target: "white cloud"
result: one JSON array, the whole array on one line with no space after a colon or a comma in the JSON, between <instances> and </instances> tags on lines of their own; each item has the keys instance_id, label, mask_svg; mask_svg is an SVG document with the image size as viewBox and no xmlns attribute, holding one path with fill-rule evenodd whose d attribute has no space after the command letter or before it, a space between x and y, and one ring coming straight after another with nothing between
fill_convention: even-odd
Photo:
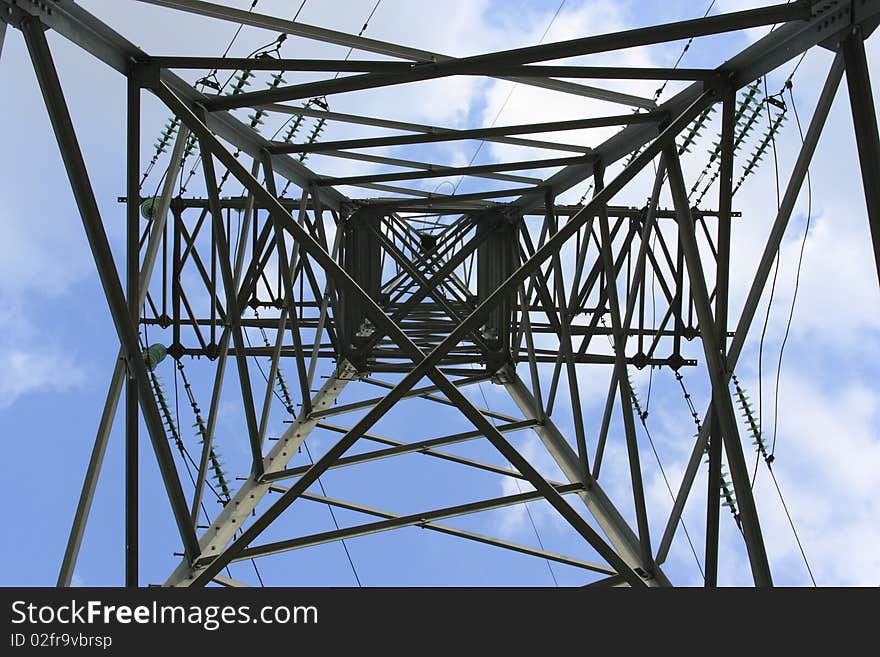
<instances>
[{"instance_id":1,"label":"white cloud","mask_svg":"<svg viewBox=\"0 0 880 657\"><path fill-rule=\"evenodd\" d=\"M0 334L4 335L0 341L0 409L10 406L24 395L36 392L64 392L82 384L85 379L85 373L76 360L75 355L64 350L60 345L48 340L40 344L24 336L20 326L15 325L18 320L5 316L0 316Z\"/></svg>"}]
</instances>

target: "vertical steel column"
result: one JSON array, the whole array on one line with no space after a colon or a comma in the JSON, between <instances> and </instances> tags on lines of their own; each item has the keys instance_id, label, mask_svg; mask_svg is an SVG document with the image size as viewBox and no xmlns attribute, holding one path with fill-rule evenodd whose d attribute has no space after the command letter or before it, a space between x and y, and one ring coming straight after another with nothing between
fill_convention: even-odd
<instances>
[{"instance_id":1,"label":"vertical steel column","mask_svg":"<svg viewBox=\"0 0 880 657\"><path fill-rule=\"evenodd\" d=\"M732 372L740 355L775 259L777 252L804 181L810 163L841 80L844 68L842 55L838 54L831 67L805 136L774 223L770 232L727 354L727 369ZM712 408L711 403L707 410L702 430L696 442L687 466L656 557L659 564L665 560L702 458L703 452L708 440Z\"/></svg>"},{"instance_id":2,"label":"vertical steel column","mask_svg":"<svg viewBox=\"0 0 880 657\"><path fill-rule=\"evenodd\" d=\"M126 213L127 223L126 258L127 297L129 317L133 327L138 325L140 312L139 293L139 197L140 153L140 86L133 75L129 74L127 85L127 160ZM125 388L125 587L138 587L138 510L139 498L138 465L138 425L139 419L137 383L129 371Z\"/></svg>"},{"instance_id":3,"label":"vertical steel column","mask_svg":"<svg viewBox=\"0 0 880 657\"><path fill-rule=\"evenodd\" d=\"M130 321L125 297L80 149L58 77L41 24L37 19L25 19L21 26L76 202L129 370L133 372L139 386L139 400L186 556L193 560L198 554L198 545L195 534L189 522L189 512L159 412L151 391L145 364L141 356L135 327Z\"/></svg>"},{"instance_id":4,"label":"vertical steel column","mask_svg":"<svg viewBox=\"0 0 880 657\"><path fill-rule=\"evenodd\" d=\"M60 587L70 586L78 555L112 426L122 392L125 377L124 352L120 349L114 366L110 384L87 468L56 585ZM182 126L176 139L162 193L153 213L153 223L144 258L143 267L139 277L139 287L138 306L143 306L153 268L162 240L172 192L177 180L188 131Z\"/></svg>"},{"instance_id":5,"label":"vertical steel column","mask_svg":"<svg viewBox=\"0 0 880 657\"><path fill-rule=\"evenodd\" d=\"M841 44L845 65L852 117L859 156L866 204L876 266L880 281L880 137L874 104L862 30L861 26L856 26L848 37Z\"/></svg>"},{"instance_id":6,"label":"vertical steel column","mask_svg":"<svg viewBox=\"0 0 880 657\"><path fill-rule=\"evenodd\" d=\"M718 416L722 432L727 439L723 441L737 499L739 503L744 535L755 584L759 586L772 586L772 578L741 444L734 411L727 384L729 374L720 353L715 325L696 238L694 224L688 203L687 194L675 144L666 147L667 170L679 229L680 241L685 261L705 355L707 368L711 383L714 414Z\"/></svg>"},{"instance_id":7,"label":"vertical steel column","mask_svg":"<svg viewBox=\"0 0 880 657\"><path fill-rule=\"evenodd\" d=\"M729 274L732 192L733 181L736 91L731 89L724 96L722 110L722 126L720 146L719 208L718 225L715 310L716 316L717 342L723 359L726 355L728 303L727 297ZM722 452L722 434L717 412L710 417L709 466L705 547L704 582L707 587L717 587Z\"/></svg>"}]
</instances>

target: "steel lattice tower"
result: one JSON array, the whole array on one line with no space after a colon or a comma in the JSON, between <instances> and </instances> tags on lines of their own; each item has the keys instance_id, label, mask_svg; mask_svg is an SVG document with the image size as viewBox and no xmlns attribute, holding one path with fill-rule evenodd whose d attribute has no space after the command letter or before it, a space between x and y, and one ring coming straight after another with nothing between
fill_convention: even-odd
<instances>
[{"instance_id":1,"label":"steel lattice tower","mask_svg":"<svg viewBox=\"0 0 880 657\"><path fill-rule=\"evenodd\" d=\"M58 583L69 586L118 403L126 410L126 584L138 585L139 427L145 426L176 523L182 557L166 585L239 584L223 573L228 564L411 526L581 568L588 583L669 586L662 567L704 458L708 459L704 581L716 584L721 502L734 506L756 586L773 584L743 449L730 382L839 83L846 76L875 256L880 267L880 150L864 44L880 19L879 0L807 0L626 31L458 58L195 0L141 0L164 7L287 35L349 47L378 59L286 59L275 52L261 58L165 57L143 51L71 0L0 0L0 22L23 32L121 344ZM727 316L736 153L754 104L747 95L754 81L818 46L836 52L740 316ZM563 121L460 130L333 112L326 101L337 94L409 85L450 76L487 76L626 106L624 111ZM128 79L125 281L117 270L47 41L51 29ZM645 366L702 369L711 383L711 398L663 534L650 535L637 424L644 420L628 371ZM415 457L446 463L456 495L473 501L456 467L523 484L517 493L402 514L331 497L313 488L323 474L381 461L407 469ZM562 59L772 25L774 30L716 68L636 68L558 64ZM595 560L578 559L445 524L445 520L543 499L581 536ZM364 148L434 144L466 139L497 142L554 154L511 162L454 166L371 155ZM156 95L173 115L158 145L171 150L166 175L155 197L142 190L141 92ZM156 370L166 357L184 376L200 442L193 455L194 485L181 476L181 428L174 425ZM721 133L707 168L712 210L695 201L679 159L715 110L720 110ZM281 514L296 502L313 501L360 514L363 522L302 536ZM633 524L600 484L604 451L613 441L625 450ZM250 457L223 467L216 432L221 396L232 391L245 415L239 436L223 435L223 445L242 444ZM605 87L562 80L682 80L689 84L662 104ZM414 401L434 437L405 441L375 433L375 425ZM578 380L611 372L604 416L584 418ZM566 480L552 481L507 435L527 431L535 434ZM306 163L318 155L379 165L362 175L319 176ZM605 127L620 130L594 148L542 140L540 134ZM465 177L475 185L460 194L426 193L399 185L452 175ZM612 202L654 163L653 186L648 202L636 208ZM182 160L197 155L206 198L179 193ZM203 77L195 86L181 72L239 71L232 94ZM267 114L291 116L288 133L268 139L257 128ZM647 277L660 281L659 324L645 314ZM464 456L449 447L478 441L498 456L494 462ZM561 205L556 199L589 179L593 193L578 204ZM304 464L301 447L316 431L332 438ZM319 135L329 122L365 135L328 140ZM287 84L282 75L324 71L324 80ZM699 363L682 355L682 341L697 339L703 348ZM200 510L211 493L223 504L205 526ZM475 402L474 386L492 385L493 404ZM571 414L571 436L554 421L554 408ZM264 76L269 88L248 91L249 79ZM268 435L279 417L287 417L282 435ZM228 195L227 179L244 188L244 195ZM262 388L253 363L267 365ZM672 196L671 209L658 202L664 189ZM442 433L464 419L468 430Z\"/></svg>"}]
</instances>

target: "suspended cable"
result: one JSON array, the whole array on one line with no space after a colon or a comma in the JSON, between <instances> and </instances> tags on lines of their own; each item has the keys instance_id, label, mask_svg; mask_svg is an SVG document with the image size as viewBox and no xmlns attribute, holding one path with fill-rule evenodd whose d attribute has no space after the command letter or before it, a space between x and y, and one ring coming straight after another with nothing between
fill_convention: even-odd
<instances>
[{"instance_id":1,"label":"suspended cable","mask_svg":"<svg viewBox=\"0 0 880 657\"><path fill-rule=\"evenodd\" d=\"M514 82L501 106L495 116L490 127L494 127L507 105L519 83ZM562 0L544 31L538 42L538 46L543 42L560 13L567 0ZM467 166L470 167L474 162L481 151L486 140L481 140L476 149ZM458 188L466 176L462 175L454 186L452 196L456 193ZM445 181L443 181L434 189L435 194L439 188Z\"/></svg>"},{"instance_id":2,"label":"suspended cable","mask_svg":"<svg viewBox=\"0 0 880 657\"><path fill-rule=\"evenodd\" d=\"M624 365L627 385L629 389L630 402L638 416L658 465L660 472L673 503L675 503L675 495L670 484L646 421L649 414L647 409L642 409L641 404L631 379L628 366ZM685 523L682 517L680 522L701 577L705 577L704 571ZM616 348L611 336L606 334L612 350L616 352ZM599 317L603 327L608 327L603 317ZM622 386L623 382L619 380L618 384Z\"/></svg>"},{"instance_id":3,"label":"suspended cable","mask_svg":"<svg viewBox=\"0 0 880 657\"><path fill-rule=\"evenodd\" d=\"M741 386L735 374L732 374L732 380L735 386L736 394L739 399L739 404L756 445L758 458L762 457L771 476L790 526L813 585L817 585L803 546L772 466L775 459L774 454L768 450L765 440L761 434L746 395ZM754 476L751 484L754 488Z\"/></svg>"},{"instance_id":4,"label":"suspended cable","mask_svg":"<svg viewBox=\"0 0 880 657\"><path fill-rule=\"evenodd\" d=\"M808 165L806 173L807 193L807 216L803 236L800 247L790 310L783 339L781 344L777 366L774 407L774 422L771 449L771 454L775 453L778 424L779 393L783 354L789 336L799 289L802 266L805 248L810 229L812 212L812 195L810 169ZM804 136L797 110L792 90L791 77L786 82L802 146L804 142Z\"/></svg>"},{"instance_id":5,"label":"suspended cable","mask_svg":"<svg viewBox=\"0 0 880 657\"><path fill-rule=\"evenodd\" d=\"M535 536L539 546L542 551L546 551L527 501L523 505ZM554 583L555 587L559 588L559 583L557 577L550 561L545 557L545 561L550 575ZM478 388L483 399L486 410L491 411L487 398L484 391L482 382L478 382ZM518 493L523 493L522 489L517 478L512 478L517 489ZM493 426L497 426L495 418L490 416L489 419Z\"/></svg>"},{"instance_id":6,"label":"suspended cable","mask_svg":"<svg viewBox=\"0 0 880 657\"><path fill-rule=\"evenodd\" d=\"M676 70L679 65L688 51L694 40L692 36L686 43L683 49L672 68ZM653 100L656 104L669 82L667 79L654 93ZM708 15L716 3L716 0L712 0L703 14L703 19Z\"/></svg>"},{"instance_id":7,"label":"suspended cable","mask_svg":"<svg viewBox=\"0 0 880 657\"><path fill-rule=\"evenodd\" d=\"M273 384L273 394L282 403L290 415L296 416L295 408L279 366L276 370L276 379L281 389L280 395ZM362 587L362 583L345 540L341 539L340 541L358 587ZM336 530L340 529L333 507L330 503L325 503ZM257 366L260 373L269 386L269 379L258 359L252 356L252 360ZM304 439L302 444L305 449L310 465L314 465L314 461L310 452L307 439ZM264 343L267 348L271 346L264 328L261 325L260 330ZM320 477L318 477L317 482L324 497L329 498ZM243 330L244 336L250 348L251 344L246 330ZM255 315L259 317L255 309Z\"/></svg>"},{"instance_id":8,"label":"suspended cable","mask_svg":"<svg viewBox=\"0 0 880 657\"><path fill-rule=\"evenodd\" d=\"M785 500L773 469L768 462L767 467L773 481L783 508L791 528L798 547L812 583L814 587L818 586L811 567L806 555L804 548Z\"/></svg>"},{"instance_id":9,"label":"suspended cable","mask_svg":"<svg viewBox=\"0 0 880 657\"><path fill-rule=\"evenodd\" d=\"M367 17L357 36L360 37L364 34L368 27L370 21L380 5L382 0L377 0L373 8ZM352 45L349 49L343 61L348 61L353 52L354 48ZM337 71L333 79L337 79L341 72Z\"/></svg>"},{"instance_id":10,"label":"suspended cable","mask_svg":"<svg viewBox=\"0 0 880 657\"><path fill-rule=\"evenodd\" d=\"M758 428L762 434L763 402L763 351L778 278L781 256L781 244L776 248L774 260L774 272L771 284L770 296L768 302L759 341L758 364ZM775 139L771 130L770 137L773 152L777 208L777 214L781 205L778 160ZM773 122L771 116L770 103L766 101L767 93L767 80L765 74L763 81L767 121L772 130ZM757 454L751 484L753 488L757 474L759 458Z\"/></svg>"}]
</instances>

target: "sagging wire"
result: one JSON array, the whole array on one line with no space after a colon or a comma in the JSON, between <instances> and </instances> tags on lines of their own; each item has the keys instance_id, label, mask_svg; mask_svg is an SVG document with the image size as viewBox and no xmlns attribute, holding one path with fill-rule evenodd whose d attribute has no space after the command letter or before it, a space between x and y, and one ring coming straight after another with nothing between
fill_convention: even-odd
<instances>
[{"instance_id":1,"label":"sagging wire","mask_svg":"<svg viewBox=\"0 0 880 657\"><path fill-rule=\"evenodd\" d=\"M533 516L529 507L529 503L524 501L523 506L524 507L535 537L541 550L546 552L544 545L539 533ZM545 557L545 561L550 575L556 588L560 586L551 562L550 560ZM482 382L479 382L477 385L484 402L485 408L491 411L487 398L484 391ZM523 492L518 480L515 476L512 478L519 494ZM496 426L495 417L488 417L491 423Z\"/></svg>"},{"instance_id":2,"label":"sagging wire","mask_svg":"<svg viewBox=\"0 0 880 657\"><path fill-rule=\"evenodd\" d=\"M383 0L377 0L377 1L366 19L357 36L360 37L364 34L367 29L369 24L380 5ZM354 48L352 45L349 49L343 61L348 61L353 52ZM337 79L340 73L338 70L333 79Z\"/></svg>"},{"instance_id":3,"label":"sagging wire","mask_svg":"<svg viewBox=\"0 0 880 657\"><path fill-rule=\"evenodd\" d=\"M720 476L720 484L722 495L724 499L722 505L729 509L738 527L742 533L742 525L740 516L737 508L735 495L732 489L732 485L728 480L728 474L722 465ZM675 377L682 391L683 397L687 405L692 417L697 431L694 437L698 438L703 429L700 416L695 407L691 396L685 384L683 375L679 372L675 371ZM708 442L703 451L704 455L708 455Z\"/></svg>"},{"instance_id":4,"label":"sagging wire","mask_svg":"<svg viewBox=\"0 0 880 657\"><path fill-rule=\"evenodd\" d=\"M782 361L785 348L789 336L799 289L801 273L805 248L811 224L812 214L812 195L810 169L808 164L806 172L807 194L807 215L803 236L800 247L790 310L780 350L777 366L774 407L774 421L771 448L771 454L775 453L778 422L779 390L779 383L781 376ZM793 95L791 79L797 69L797 65L786 83L785 87L788 91L802 146L804 142L804 135Z\"/></svg>"},{"instance_id":5,"label":"sagging wire","mask_svg":"<svg viewBox=\"0 0 880 657\"><path fill-rule=\"evenodd\" d=\"M761 423L763 418L763 357L764 345L771 312L775 295L776 286L778 279L781 257L781 244L776 250L774 258L774 272L771 284L770 294L766 310L759 342L758 359L758 427L762 427ZM771 133L769 141L772 145L775 169L775 180L777 207L777 214L781 205L779 171L775 140ZM772 126L774 122L771 117L769 103L767 103L767 116L768 126ZM768 97L766 75L763 79L765 96ZM757 471L758 457L756 455L755 471Z\"/></svg>"},{"instance_id":6,"label":"sagging wire","mask_svg":"<svg viewBox=\"0 0 880 657\"><path fill-rule=\"evenodd\" d=\"M676 70L689 50L694 41L694 37L690 37L685 44L682 50L672 68ZM652 100L656 105L671 80L666 79L656 90L653 95ZM624 166L628 166L638 155L643 150L645 146L640 146L631 153ZM708 15L716 3L716 0L712 0L703 14L703 19ZM633 113L637 113L640 111L637 107Z\"/></svg>"},{"instance_id":7,"label":"sagging wire","mask_svg":"<svg viewBox=\"0 0 880 657\"><path fill-rule=\"evenodd\" d=\"M798 532L782 492L772 464L775 459L773 452L767 449L767 444L760 431L759 424L755 419L747 396L735 374L732 374L732 379L742 412L753 438L753 443L756 447L758 457L751 483L752 489L754 486L758 461L762 457L771 476L780 501L813 586L817 587L817 583Z\"/></svg>"},{"instance_id":8,"label":"sagging wire","mask_svg":"<svg viewBox=\"0 0 880 657\"><path fill-rule=\"evenodd\" d=\"M782 369L782 359L792 323L799 287L804 254L812 217L812 194L809 166L806 173L807 189L807 215L804 232L800 247L791 304L777 364L774 399L774 416L772 442L768 451L765 441L758 430L758 456L763 457L784 511L813 586L818 586L804 548L771 464L775 459L775 451L778 428L779 392ZM779 94L781 96L787 89L801 141L803 145L804 136L793 93L792 79L803 58L802 57L788 78ZM757 457L751 484L754 488L757 471L758 462ZM750 416L747 420L755 433L756 423ZM740 386L735 377L733 379L739 393Z\"/></svg>"},{"instance_id":9,"label":"sagging wire","mask_svg":"<svg viewBox=\"0 0 880 657\"><path fill-rule=\"evenodd\" d=\"M672 500L675 504L675 495L670 484L646 421L649 415L647 408L643 409L630 375L629 367L624 365L627 385L629 392L630 402L638 417L643 428L663 479ZM693 555L701 577L706 577L703 568L683 518L681 518L680 523L685 534L687 542ZM613 351L617 350L610 335L606 335ZM603 327L607 327L604 317L599 317ZM623 381L619 381L618 385L623 385Z\"/></svg>"},{"instance_id":10,"label":"sagging wire","mask_svg":"<svg viewBox=\"0 0 880 657\"><path fill-rule=\"evenodd\" d=\"M649 414L647 408L643 410L641 404L630 376L629 368L627 366L626 371L627 381L629 388L632 406L638 416L658 465L660 472L673 503L675 503L675 495L672 489L666 474L646 421ZM705 579L705 574L694 545L683 519L680 519L681 525L701 576Z\"/></svg>"},{"instance_id":11,"label":"sagging wire","mask_svg":"<svg viewBox=\"0 0 880 657\"><path fill-rule=\"evenodd\" d=\"M279 363L276 369L276 379L277 389L273 385L273 394L284 405L285 409L292 417L296 417L295 405L291 396ZM358 587L363 586L345 539L340 539L345 554ZM325 503L337 532L340 528L333 506L329 503ZM268 386L269 378L258 359L251 357ZM315 465L309 448L307 439L304 439L302 444L305 449L310 465ZM266 348L272 348L264 328L260 325L259 329ZM317 480L323 497L328 498L325 488L319 476ZM242 331L250 348L251 345L247 330ZM254 310L255 316L259 319L256 308Z\"/></svg>"},{"instance_id":12,"label":"sagging wire","mask_svg":"<svg viewBox=\"0 0 880 657\"><path fill-rule=\"evenodd\" d=\"M494 127L511 98L519 83L514 82L494 118L490 127ZM558 17L567 0L562 0L539 40L537 45L541 45ZM470 159L467 166L470 167L475 162L486 141L481 139L474 153ZM466 176L462 175L454 186L452 194L453 197ZM433 192L436 194L439 186L444 183L440 182Z\"/></svg>"}]
</instances>

